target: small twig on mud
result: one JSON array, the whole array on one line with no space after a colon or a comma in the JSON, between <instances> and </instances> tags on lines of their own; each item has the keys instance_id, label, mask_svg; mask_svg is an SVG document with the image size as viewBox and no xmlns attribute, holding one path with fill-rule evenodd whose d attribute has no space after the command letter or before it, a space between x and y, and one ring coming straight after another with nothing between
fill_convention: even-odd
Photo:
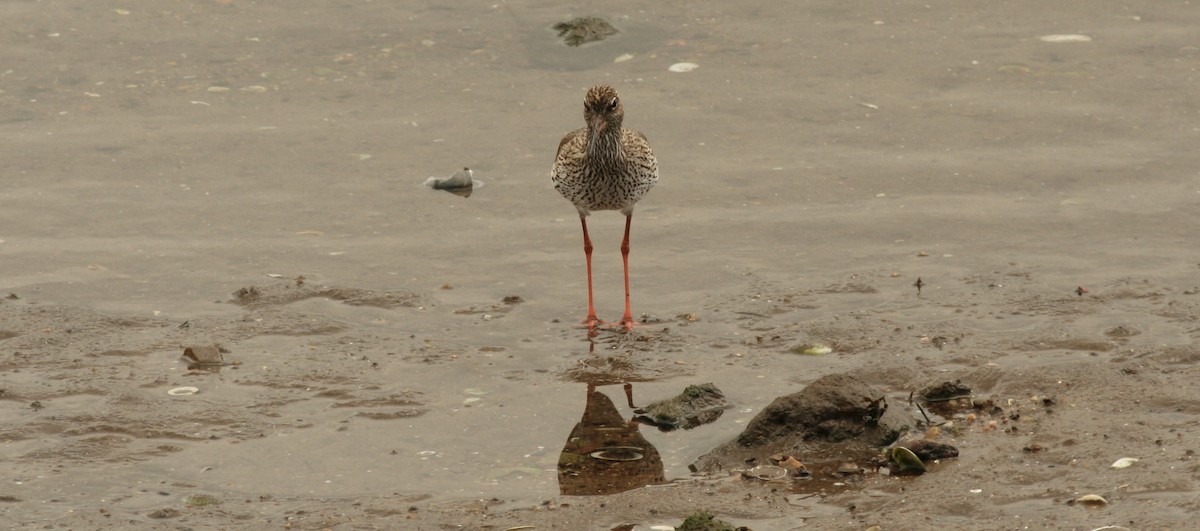
<instances>
[{"instance_id":1,"label":"small twig on mud","mask_svg":"<svg viewBox=\"0 0 1200 531\"><path fill-rule=\"evenodd\" d=\"M915 403L918 409L921 413L924 418L927 425L933 425L932 421L929 418L924 409L919 403Z\"/></svg>"}]
</instances>

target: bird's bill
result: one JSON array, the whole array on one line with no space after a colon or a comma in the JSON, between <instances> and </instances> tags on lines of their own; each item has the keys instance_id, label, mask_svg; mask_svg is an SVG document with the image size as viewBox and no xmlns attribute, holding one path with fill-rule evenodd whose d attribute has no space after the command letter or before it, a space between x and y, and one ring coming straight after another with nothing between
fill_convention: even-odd
<instances>
[{"instance_id":1,"label":"bird's bill","mask_svg":"<svg viewBox=\"0 0 1200 531\"><path fill-rule=\"evenodd\" d=\"M606 126L606 122L603 116L598 114L591 119L589 124L592 130L598 132L603 131L604 127Z\"/></svg>"}]
</instances>

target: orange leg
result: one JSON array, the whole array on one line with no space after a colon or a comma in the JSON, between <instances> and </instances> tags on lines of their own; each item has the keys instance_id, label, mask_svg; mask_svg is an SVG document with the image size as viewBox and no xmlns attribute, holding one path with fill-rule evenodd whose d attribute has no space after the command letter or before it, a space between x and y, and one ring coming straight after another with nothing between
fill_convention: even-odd
<instances>
[{"instance_id":1,"label":"orange leg","mask_svg":"<svg viewBox=\"0 0 1200 531\"><path fill-rule=\"evenodd\" d=\"M591 261L593 246L589 236L585 216L580 216L583 233L587 278L588 302L587 317L582 321L589 329L593 329L597 324L603 324L597 317L593 301L592 270Z\"/></svg>"},{"instance_id":2,"label":"orange leg","mask_svg":"<svg viewBox=\"0 0 1200 531\"><path fill-rule=\"evenodd\" d=\"M632 329L635 324L632 315L630 301L629 274L628 257L630 248L629 245L629 237L631 221L631 214L626 216L624 236L621 247L624 272L625 302L625 309L624 314L619 324L623 326L627 331Z\"/></svg>"}]
</instances>

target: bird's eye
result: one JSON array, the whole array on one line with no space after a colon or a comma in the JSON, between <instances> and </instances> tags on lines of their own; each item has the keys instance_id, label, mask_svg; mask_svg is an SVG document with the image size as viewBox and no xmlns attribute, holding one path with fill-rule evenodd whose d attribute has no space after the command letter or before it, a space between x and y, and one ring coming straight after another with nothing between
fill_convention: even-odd
<instances>
[{"instance_id":1,"label":"bird's eye","mask_svg":"<svg viewBox=\"0 0 1200 531\"><path fill-rule=\"evenodd\" d=\"M608 107L610 111L615 110L618 106L618 99L614 97L610 102Z\"/></svg>"}]
</instances>

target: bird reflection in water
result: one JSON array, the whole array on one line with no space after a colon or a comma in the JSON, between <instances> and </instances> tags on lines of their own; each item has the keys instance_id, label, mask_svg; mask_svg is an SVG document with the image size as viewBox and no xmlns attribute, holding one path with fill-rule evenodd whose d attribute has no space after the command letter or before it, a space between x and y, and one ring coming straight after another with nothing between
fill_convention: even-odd
<instances>
[{"instance_id":1,"label":"bird reflection in water","mask_svg":"<svg viewBox=\"0 0 1200 531\"><path fill-rule=\"evenodd\" d=\"M582 417L572 430L561 452L558 466L560 492L565 495L598 495L613 494L646 486L666 483L663 463L657 449L641 435L638 421L625 419L608 396L596 390L596 385L588 383L585 409ZM624 389L628 405L633 409L632 384L626 383Z\"/></svg>"}]
</instances>

